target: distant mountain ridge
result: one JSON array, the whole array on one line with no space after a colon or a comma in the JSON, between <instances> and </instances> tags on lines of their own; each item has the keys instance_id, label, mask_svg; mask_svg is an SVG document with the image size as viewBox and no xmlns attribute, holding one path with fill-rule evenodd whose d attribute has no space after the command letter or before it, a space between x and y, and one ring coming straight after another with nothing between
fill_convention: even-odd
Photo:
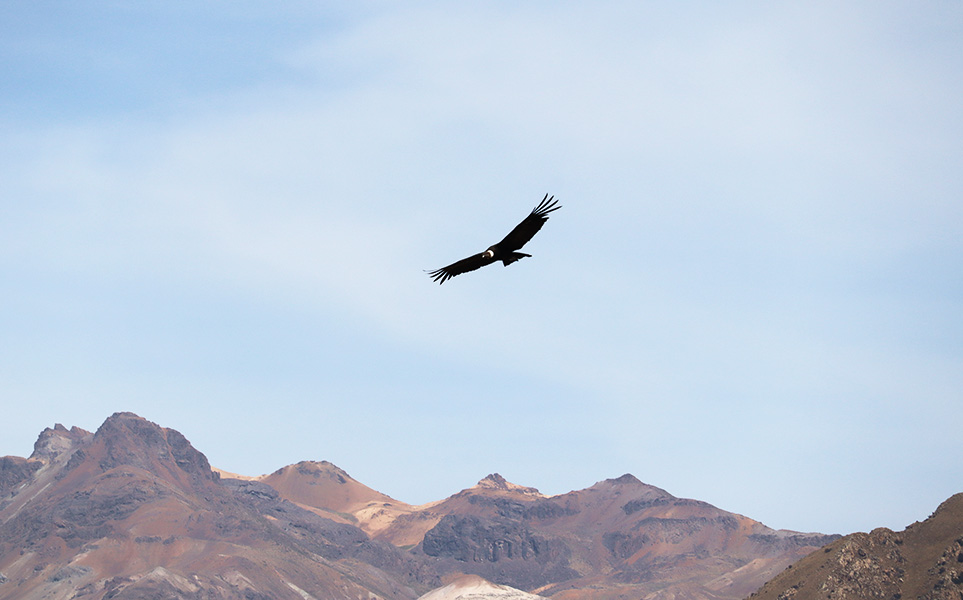
<instances>
[{"instance_id":1,"label":"distant mountain ridge","mask_svg":"<svg viewBox=\"0 0 963 600\"><path fill-rule=\"evenodd\" d=\"M667 590L693 598L744 597L796 559L838 537L773 530L751 519L723 511L703 502L677 498L628 474L598 483L586 489L548 498L533 488L510 483L496 473L446 499L419 506L404 504L360 484L329 463L300 463L259 479L266 482L284 476L283 488L300 492L287 498L317 512L347 510L349 503L325 503L324 498L336 498L339 486L351 490L353 512L339 516L358 525L373 537L433 560L440 573L474 573L496 583L559 598L579 598L590 588L593 598L615 598L628 593L654 593ZM304 478L315 488L306 495Z\"/></svg>"},{"instance_id":2,"label":"distant mountain ridge","mask_svg":"<svg viewBox=\"0 0 963 600\"><path fill-rule=\"evenodd\" d=\"M94 433L60 427L43 431L30 459L4 461L15 466L5 480L0 509L0 598L247 598L251 599L315 597L353 599L371 594L387 598L414 598L438 580L389 544L372 541L361 530L322 519L279 498L274 489L256 482L222 482L203 456L180 433L156 425L130 413L116 413Z\"/></svg>"},{"instance_id":3,"label":"distant mountain ridge","mask_svg":"<svg viewBox=\"0 0 963 600\"><path fill-rule=\"evenodd\" d=\"M467 576L479 576L487 593L529 593L560 600L641 598L656 599L726 600L744 598L795 561L840 536L781 531L699 501L680 498L627 474L566 494L548 496L494 474L447 498L416 507L400 502L357 481L332 463L304 461L259 477L233 476L211 468L205 456L175 430L163 428L131 413L115 413L94 433L58 425L41 432L30 458L0 457L0 600L11 598L278 598L387 599L412 600Z\"/></svg>"}]
</instances>

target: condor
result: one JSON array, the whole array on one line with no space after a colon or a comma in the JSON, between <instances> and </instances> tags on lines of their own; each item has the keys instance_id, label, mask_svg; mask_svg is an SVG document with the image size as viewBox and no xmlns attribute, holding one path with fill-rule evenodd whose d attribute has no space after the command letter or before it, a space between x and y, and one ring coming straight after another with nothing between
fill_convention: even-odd
<instances>
[{"instance_id":1,"label":"condor","mask_svg":"<svg viewBox=\"0 0 963 600\"><path fill-rule=\"evenodd\" d=\"M531 257L530 254L518 252L542 227L548 219L548 214L560 208L553 196L549 197L547 193L538 206L503 239L483 252L463 259L442 268L428 272L429 276L440 284L457 275L478 269L500 260L506 266L525 257Z\"/></svg>"}]
</instances>

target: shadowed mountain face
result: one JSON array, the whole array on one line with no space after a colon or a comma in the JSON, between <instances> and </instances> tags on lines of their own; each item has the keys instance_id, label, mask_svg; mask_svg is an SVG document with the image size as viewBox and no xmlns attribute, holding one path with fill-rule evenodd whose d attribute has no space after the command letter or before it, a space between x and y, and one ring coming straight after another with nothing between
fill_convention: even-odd
<instances>
[{"instance_id":1,"label":"shadowed mountain face","mask_svg":"<svg viewBox=\"0 0 963 600\"><path fill-rule=\"evenodd\" d=\"M833 537L774 531L750 519L720 510L702 502L677 498L630 475L603 481L589 488L549 498L506 492L492 494L488 485L464 491L456 501L469 507L446 515L425 536L417 551L439 557L493 581L556 598L616 598L624 596L644 597L650 594L697 598L740 598L754 590L770 576L798 558L829 541ZM446 510L444 503L434 510Z\"/></svg>"},{"instance_id":2,"label":"shadowed mountain face","mask_svg":"<svg viewBox=\"0 0 963 600\"><path fill-rule=\"evenodd\" d=\"M963 494L957 494L942 503L928 519L912 524L902 532L896 533L886 528L878 528L869 533L855 533L844 537L803 559L773 579L752 596L753 600L787 599L800 600L833 598L839 600L859 600L867 598L939 600L958 600L963 597Z\"/></svg>"},{"instance_id":3,"label":"shadowed mountain face","mask_svg":"<svg viewBox=\"0 0 963 600\"><path fill-rule=\"evenodd\" d=\"M302 462L258 478L222 477L181 434L125 412L112 415L95 433L59 426L43 431L30 458L0 458L0 598L252 598L413 599L461 574L477 575L497 584L561 600L625 598L734 599L745 597L792 562L837 537L773 530L751 519L697 501L679 498L628 475L603 481L585 489L547 498L534 489L513 484L496 474L444 500L421 506L407 505L361 484L330 462Z\"/></svg>"},{"instance_id":4,"label":"shadowed mountain face","mask_svg":"<svg viewBox=\"0 0 963 600\"><path fill-rule=\"evenodd\" d=\"M221 481L201 454L178 432L160 427L130 413L115 413L94 434L59 427L43 432L30 459L7 458L3 461L0 512L0 598L292 598L358 598L373 593L387 598L414 598L437 582L430 572L389 544L373 541L358 528L323 519L280 498L271 487L255 482Z\"/></svg>"},{"instance_id":5,"label":"shadowed mountain face","mask_svg":"<svg viewBox=\"0 0 963 600\"><path fill-rule=\"evenodd\" d=\"M318 463L310 470L302 463L299 470L288 468L285 489L302 490L293 501L309 504L323 498L338 498L351 491L352 504L314 505L314 510L354 509L359 525L375 538L409 549L413 556L429 558L442 574L473 573L490 581L543 595L566 599L638 597L743 598L798 558L838 537L773 530L755 521L694 500L681 499L628 475L604 481L586 489L548 498L534 489L513 484L494 473L472 487L442 501L416 507L400 503L367 488L367 495L358 493L360 485L341 471L334 473L332 464ZM304 493L305 485L290 478L305 478L314 485L311 496ZM371 514L382 515L373 528Z\"/></svg>"}]
</instances>

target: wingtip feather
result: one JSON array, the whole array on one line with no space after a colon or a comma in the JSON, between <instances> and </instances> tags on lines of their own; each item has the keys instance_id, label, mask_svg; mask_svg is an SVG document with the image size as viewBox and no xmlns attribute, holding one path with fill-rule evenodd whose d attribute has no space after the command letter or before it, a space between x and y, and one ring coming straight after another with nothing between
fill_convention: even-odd
<instances>
[{"instance_id":1,"label":"wingtip feather","mask_svg":"<svg viewBox=\"0 0 963 600\"><path fill-rule=\"evenodd\" d=\"M429 276L432 280L439 283L439 285L442 284L453 276L442 268L431 271L425 271Z\"/></svg>"},{"instance_id":2,"label":"wingtip feather","mask_svg":"<svg viewBox=\"0 0 963 600\"><path fill-rule=\"evenodd\" d=\"M558 200L554 198L553 194L550 198L548 194L545 194L545 196L539 204L532 212L533 215L547 218L547 214L562 207L558 204Z\"/></svg>"}]
</instances>

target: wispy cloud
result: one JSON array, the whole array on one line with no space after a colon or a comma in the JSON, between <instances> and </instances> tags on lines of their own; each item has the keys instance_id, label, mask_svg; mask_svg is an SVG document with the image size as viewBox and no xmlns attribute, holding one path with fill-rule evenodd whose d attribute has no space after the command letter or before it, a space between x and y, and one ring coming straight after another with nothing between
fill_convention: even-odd
<instances>
[{"instance_id":1,"label":"wispy cloud","mask_svg":"<svg viewBox=\"0 0 963 600\"><path fill-rule=\"evenodd\" d=\"M65 406L82 396L103 412L145 406L149 417L181 430L229 471L267 470L305 458L333 459L362 480L406 501L425 501L448 493L485 464L554 493L627 471L675 493L697 496L779 526L828 530L904 525L953 491L951 479L924 486L913 463L958 449L953 434L930 418L958 406L961 319L961 119L956 106L963 87L957 8L931 4L921 9L868 3L740 8L699 5L672 7L613 2L512 6L367 6L331 15L313 10L261 19L233 9L224 23L200 14L198 29L185 28L176 10L161 21L199 53L160 64L148 58L173 42L77 34L70 45L102 60L91 83L71 79L86 101L50 94L49 78L22 77L3 125L4 235L0 237L4 321L11 338L0 356L11 366L2 392L45 406L45 420L102 418ZM423 274L499 240L547 191L564 205L527 248L534 256L508 268L492 266L437 287ZM17 38L21 74L79 68L37 32ZM440 456L418 440L433 436L450 447L480 436L494 441L485 460L466 450ZM842 487L860 511L819 512L822 494ZM880 461L879 478L854 479L854 461ZM142 16L107 11L111 30L142 22ZM434 482L405 480L421 467L438 475ZM924 499L899 496L906 485L921 485ZM134 67L107 68L128 50ZM916 440L920 451L903 451L892 439ZM153 65L161 95L146 93ZM5 428L34 426L23 412ZM204 39L238 48L238 54L210 48ZM267 436L256 451L239 436Z\"/></svg>"}]
</instances>

